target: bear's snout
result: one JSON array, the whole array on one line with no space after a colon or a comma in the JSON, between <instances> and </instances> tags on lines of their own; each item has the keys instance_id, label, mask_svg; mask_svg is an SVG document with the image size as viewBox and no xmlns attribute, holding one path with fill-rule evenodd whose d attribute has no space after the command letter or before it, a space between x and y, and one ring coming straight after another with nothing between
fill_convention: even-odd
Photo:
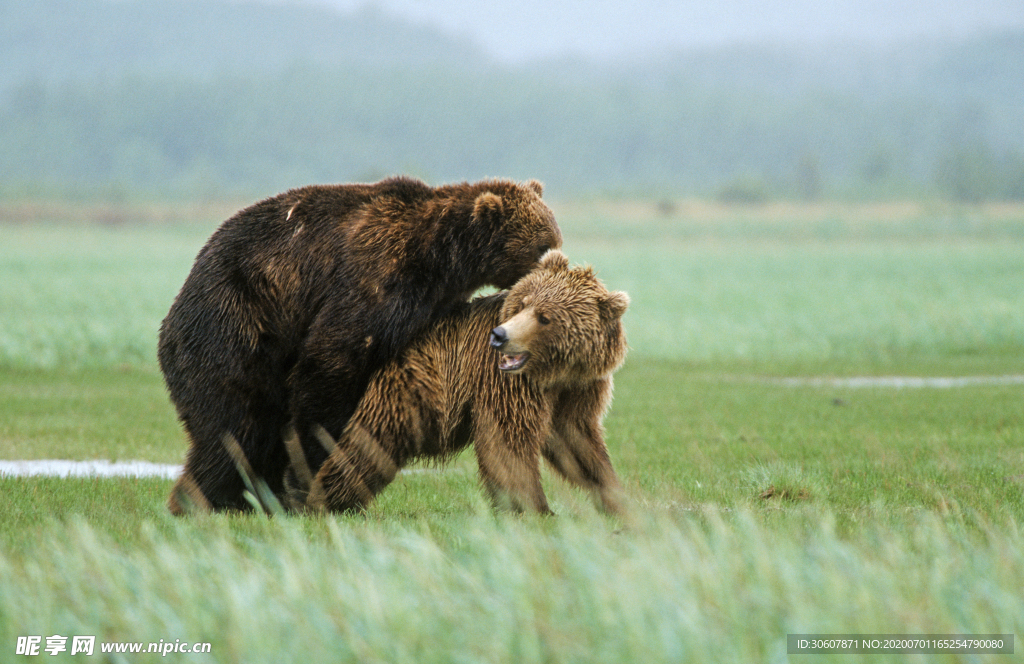
<instances>
[{"instance_id":1,"label":"bear's snout","mask_svg":"<svg viewBox=\"0 0 1024 664\"><path fill-rule=\"evenodd\" d=\"M507 344L508 340L508 335L503 327L500 326L493 329L490 334L490 344L492 348L499 350Z\"/></svg>"},{"instance_id":2,"label":"bear's snout","mask_svg":"<svg viewBox=\"0 0 1024 664\"><path fill-rule=\"evenodd\" d=\"M490 336L490 346L501 354L498 369L504 373L517 373L521 371L530 357L530 353L525 350L520 350L517 343L511 340L508 330L502 325L492 330Z\"/></svg>"}]
</instances>

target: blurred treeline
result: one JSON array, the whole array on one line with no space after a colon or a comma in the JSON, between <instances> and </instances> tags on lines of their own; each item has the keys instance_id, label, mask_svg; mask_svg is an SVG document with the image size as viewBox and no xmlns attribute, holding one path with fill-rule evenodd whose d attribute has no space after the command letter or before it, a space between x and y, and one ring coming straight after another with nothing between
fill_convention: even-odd
<instances>
[{"instance_id":1,"label":"blurred treeline","mask_svg":"<svg viewBox=\"0 0 1024 664\"><path fill-rule=\"evenodd\" d=\"M1024 33L995 34L960 42L925 41L885 47L860 45L736 47L674 53L639 61L536 61L514 66L493 61L472 43L367 9L345 15L307 5L271 5L213 1L0 0L0 194L23 197L260 195L299 184L373 179L401 171L437 182L493 176L542 179L558 195L593 193L715 196L725 200L939 197L963 201L1024 200Z\"/></svg>"}]
</instances>

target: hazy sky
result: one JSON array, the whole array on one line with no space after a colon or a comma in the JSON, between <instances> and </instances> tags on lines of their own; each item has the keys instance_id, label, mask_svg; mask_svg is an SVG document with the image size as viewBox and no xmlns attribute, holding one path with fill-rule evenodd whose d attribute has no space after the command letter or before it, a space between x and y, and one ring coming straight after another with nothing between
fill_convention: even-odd
<instances>
[{"instance_id":1,"label":"hazy sky","mask_svg":"<svg viewBox=\"0 0 1024 664\"><path fill-rule=\"evenodd\" d=\"M576 2L549 0L311 0L348 10L373 5L392 13L439 26L449 32L469 36L499 58L515 61L535 57L576 53L587 55L645 53L667 47L703 46L737 42L795 40L826 42L845 39L889 41L893 38L929 36L962 36L1001 26L1024 28L1024 0L589 0Z\"/></svg>"}]
</instances>

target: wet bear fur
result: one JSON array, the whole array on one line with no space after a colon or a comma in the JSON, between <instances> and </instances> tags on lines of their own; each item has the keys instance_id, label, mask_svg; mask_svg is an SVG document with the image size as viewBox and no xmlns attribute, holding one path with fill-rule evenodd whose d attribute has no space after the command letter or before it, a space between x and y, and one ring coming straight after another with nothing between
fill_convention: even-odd
<instances>
[{"instance_id":1,"label":"wet bear fur","mask_svg":"<svg viewBox=\"0 0 1024 664\"><path fill-rule=\"evenodd\" d=\"M310 466L317 469L328 454L315 437L318 430L340 437L372 374L404 349L411 340L487 284L506 289L536 266L544 251L561 245L561 234L550 210L541 199L541 184L496 180L432 187L413 179L399 177L372 184L312 186L291 190L248 207L223 223L204 246L160 329L158 356L170 395L190 440L184 471L168 502L176 515L195 505L213 509L251 509L243 494L245 485L224 442L235 441L252 473L280 495L288 459L282 440L283 430L292 426Z\"/></svg>"},{"instance_id":2,"label":"wet bear fur","mask_svg":"<svg viewBox=\"0 0 1024 664\"><path fill-rule=\"evenodd\" d=\"M604 442L602 421L612 397L612 375L625 359L627 348L621 318L629 303L626 293L608 291L589 268L570 268L563 253L551 250L536 269L507 291L461 304L372 378L365 395L320 471L295 473L308 479L288 489L288 505L295 509L338 512L363 508L396 477L398 470L417 459L447 459L473 443L483 486L496 508L545 513L551 512L541 485L540 456L568 481L591 492L599 509L621 515L620 487Z\"/></svg>"}]
</instances>

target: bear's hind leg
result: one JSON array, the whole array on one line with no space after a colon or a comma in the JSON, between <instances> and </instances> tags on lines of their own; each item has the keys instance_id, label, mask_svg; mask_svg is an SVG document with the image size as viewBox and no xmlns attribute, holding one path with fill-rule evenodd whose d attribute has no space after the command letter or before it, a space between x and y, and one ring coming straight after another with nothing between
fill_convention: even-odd
<instances>
[{"instance_id":1,"label":"bear's hind leg","mask_svg":"<svg viewBox=\"0 0 1024 664\"><path fill-rule=\"evenodd\" d=\"M230 510L250 511L252 507L244 498L245 485L226 450L224 450L220 440L210 440L198 445L194 441L188 451L183 471L172 490L168 500L168 507L173 515L182 515L191 511Z\"/></svg>"},{"instance_id":2,"label":"bear's hind leg","mask_svg":"<svg viewBox=\"0 0 1024 664\"><path fill-rule=\"evenodd\" d=\"M317 511L343 512L364 509L388 485L393 481L400 467L375 437L359 425L351 423L317 473L309 489L305 504L307 508ZM320 428L317 435L330 444L329 435Z\"/></svg>"},{"instance_id":3,"label":"bear's hind leg","mask_svg":"<svg viewBox=\"0 0 1024 664\"><path fill-rule=\"evenodd\" d=\"M257 397L251 397L248 409L241 406L242 399L223 397L223 408L210 407L204 411L202 421L195 421L187 416L182 419L191 440L182 475L172 491L167 505L172 513L181 514L193 508L201 509L250 511L253 507L244 496L246 485L225 442L227 435L235 440L253 476L250 480L263 482L272 493L280 496L283 491L283 474L288 462L282 437L287 415L280 407L273 407L268 398Z\"/></svg>"}]
</instances>

